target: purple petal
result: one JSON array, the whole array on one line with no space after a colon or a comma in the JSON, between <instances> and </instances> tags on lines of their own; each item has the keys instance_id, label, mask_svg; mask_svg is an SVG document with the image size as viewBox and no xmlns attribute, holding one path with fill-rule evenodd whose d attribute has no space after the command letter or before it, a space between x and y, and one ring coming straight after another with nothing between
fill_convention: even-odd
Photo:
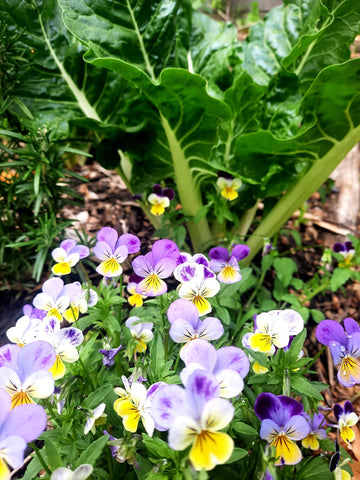
<instances>
[{"instance_id":1,"label":"purple petal","mask_svg":"<svg viewBox=\"0 0 360 480\"><path fill-rule=\"evenodd\" d=\"M346 344L346 337L344 329L339 323L333 320L322 320L319 324L316 329L316 337L319 342L325 345L329 346L331 341L336 341L340 343L345 346Z\"/></svg>"},{"instance_id":2,"label":"purple petal","mask_svg":"<svg viewBox=\"0 0 360 480\"><path fill-rule=\"evenodd\" d=\"M168 385L158 388L151 396L151 413L157 429L163 431L168 430L176 417L184 414L187 409L185 398L185 390L181 387L177 385Z\"/></svg>"},{"instance_id":3,"label":"purple petal","mask_svg":"<svg viewBox=\"0 0 360 480\"><path fill-rule=\"evenodd\" d=\"M76 245L73 250L72 253L76 253L78 254L80 259L81 259L85 258L89 256L90 252L89 248L86 246L82 245L78 244L80 245Z\"/></svg>"},{"instance_id":4,"label":"purple petal","mask_svg":"<svg viewBox=\"0 0 360 480\"><path fill-rule=\"evenodd\" d=\"M355 331L350 335L348 336L347 343L348 351L350 356L355 357L360 357L360 332L356 331Z\"/></svg>"},{"instance_id":5,"label":"purple petal","mask_svg":"<svg viewBox=\"0 0 360 480\"><path fill-rule=\"evenodd\" d=\"M186 262L177 266L174 272L174 275L177 280L182 283L192 280L194 278L197 268L195 263L193 262Z\"/></svg>"},{"instance_id":6,"label":"purple petal","mask_svg":"<svg viewBox=\"0 0 360 480\"><path fill-rule=\"evenodd\" d=\"M22 348L20 346L12 344L8 344L0 348L0 368L3 367L7 367L11 368L15 370L17 369L17 362L18 356Z\"/></svg>"},{"instance_id":7,"label":"purple petal","mask_svg":"<svg viewBox=\"0 0 360 480\"><path fill-rule=\"evenodd\" d=\"M136 257L133 261L132 263L132 267L136 275L142 278L147 277L147 276L152 274L154 269L154 261L153 256L151 252L150 252L145 255L141 255Z\"/></svg>"},{"instance_id":8,"label":"purple petal","mask_svg":"<svg viewBox=\"0 0 360 480\"><path fill-rule=\"evenodd\" d=\"M236 244L238 245L234 245L230 255L235 257L237 261L240 261L248 256L250 252L250 248L246 245L242 244Z\"/></svg>"},{"instance_id":9,"label":"purple petal","mask_svg":"<svg viewBox=\"0 0 360 480\"><path fill-rule=\"evenodd\" d=\"M347 414L352 413L354 410L352 403L350 401L346 400L344 404L344 412Z\"/></svg>"},{"instance_id":10,"label":"purple petal","mask_svg":"<svg viewBox=\"0 0 360 480\"><path fill-rule=\"evenodd\" d=\"M266 392L260 394L255 401L254 409L257 416L262 420L269 418L276 422L279 426L283 427L292 416L301 414L303 410L303 406L295 400L286 396L277 396L271 393Z\"/></svg>"},{"instance_id":11,"label":"purple petal","mask_svg":"<svg viewBox=\"0 0 360 480\"><path fill-rule=\"evenodd\" d=\"M118 348L108 349L110 350L104 349L100 349L99 352L104 356L103 361L103 365L107 367L110 367L114 365L115 363L115 357L118 353L122 347L122 345L121 344Z\"/></svg>"},{"instance_id":12,"label":"purple petal","mask_svg":"<svg viewBox=\"0 0 360 480\"><path fill-rule=\"evenodd\" d=\"M310 432L310 427L305 418L301 415L294 415L288 421L283 428L285 433L289 432L288 433L289 438L296 441L305 438Z\"/></svg>"},{"instance_id":13,"label":"purple petal","mask_svg":"<svg viewBox=\"0 0 360 480\"><path fill-rule=\"evenodd\" d=\"M200 419L203 409L206 403L213 398L219 397L220 389L219 385L214 376L210 373L203 370L195 370L188 378L186 389L186 395L187 401L192 413L192 417L198 420Z\"/></svg>"},{"instance_id":14,"label":"purple petal","mask_svg":"<svg viewBox=\"0 0 360 480\"><path fill-rule=\"evenodd\" d=\"M216 247L211 249L210 248L209 255L210 259L213 260L218 260L226 262L229 260L230 256L229 251L224 247Z\"/></svg>"},{"instance_id":15,"label":"purple petal","mask_svg":"<svg viewBox=\"0 0 360 480\"><path fill-rule=\"evenodd\" d=\"M209 372L213 372L217 359L217 352L214 346L205 340L198 339L194 339L180 350L180 356L187 367L191 363L196 363L202 366Z\"/></svg>"},{"instance_id":16,"label":"purple petal","mask_svg":"<svg viewBox=\"0 0 360 480\"><path fill-rule=\"evenodd\" d=\"M334 252L338 253L343 252L346 250L346 249L343 243L338 243L338 242L334 244L332 248Z\"/></svg>"},{"instance_id":17,"label":"purple petal","mask_svg":"<svg viewBox=\"0 0 360 480\"><path fill-rule=\"evenodd\" d=\"M4 389L0 388L0 406L1 404L0 413L0 438L3 425L7 416L10 411L11 407L11 397L8 392L7 393Z\"/></svg>"},{"instance_id":18,"label":"purple petal","mask_svg":"<svg viewBox=\"0 0 360 480\"><path fill-rule=\"evenodd\" d=\"M109 227L103 227L97 234L97 241L99 242L103 242L107 243L111 248L113 252L115 249L116 243L118 239L118 235L117 231L113 228Z\"/></svg>"},{"instance_id":19,"label":"purple petal","mask_svg":"<svg viewBox=\"0 0 360 480\"><path fill-rule=\"evenodd\" d=\"M56 354L53 347L50 343L43 341L39 340L28 344L21 348L18 357L18 364L19 368L23 375L23 378L27 378L31 374L37 371L42 370L48 370L54 365L56 358Z\"/></svg>"},{"instance_id":20,"label":"purple petal","mask_svg":"<svg viewBox=\"0 0 360 480\"><path fill-rule=\"evenodd\" d=\"M117 242L116 247L123 245L127 247L129 255L130 254L131 254L139 252L140 248L140 241L138 237L134 235L130 234L122 234L119 238Z\"/></svg>"},{"instance_id":21,"label":"purple petal","mask_svg":"<svg viewBox=\"0 0 360 480\"><path fill-rule=\"evenodd\" d=\"M11 411L1 432L1 436L17 435L23 438L26 442L30 442L36 439L46 428L46 423L47 417L44 409L42 406L33 404L28 404L24 405L19 405Z\"/></svg>"},{"instance_id":22,"label":"purple petal","mask_svg":"<svg viewBox=\"0 0 360 480\"><path fill-rule=\"evenodd\" d=\"M215 259L210 261L210 267L213 272L218 273L225 269L227 265L227 262L223 260L215 260Z\"/></svg>"},{"instance_id":23,"label":"purple petal","mask_svg":"<svg viewBox=\"0 0 360 480\"><path fill-rule=\"evenodd\" d=\"M185 320L181 319L176 319L171 325L169 332L171 339L176 343L184 343L189 341L195 337L195 331L193 325Z\"/></svg>"},{"instance_id":24,"label":"purple petal","mask_svg":"<svg viewBox=\"0 0 360 480\"><path fill-rule=\"evenodd\" d=\"M345 329L348 335L350 335L355 332L360 332L360 328L357 322L353 319L349 317L347 318L345 318L343 322L344 324Z\"/></svg>"},{"instance_id":25,"label":"purple petal","mask_svg":"<svg viewBox=\"0 0 360 480\"><path fill-rule=\"evenodd\" d=\"M350 241L345 241L344 246L347 251L353 250L354 248L353 243Z\"/></svg>"},{"instance_id":26,"label":"purple petal","mask_svg":"<svg viewBox=\"0 0 360 480\"><path fill-rule=\"evenodd\" d=\"M277 424L277 423L270 419L267 418L262 421L260 431L260 437L268 441L272 441L276 433L280 433L280 428Z\"/></svg>"},{"instance_id":27,"label":"purple petal","mask_svg":"<svg viewBox=\"0 0 360 480\"><path fill-rule=\"evenodd\" d=\"M337 421L339 421L340 417L344 412L343 407L339 404L335 404L333 408L334 414Z\"/></svg>"},{"instance_id":28,"label":"purple petal","mask_svg":"<svg viewBox=\"0 0 360 480\"><path fill-rule=\"evenodd\" d=\"M187 300L183 299L178 299L171 304L167 311L167 316L170 323L172 323L178 319L183 319L189 322L195 329L198 325L199 321L199 316L198 311L195 305L191 302Z\"/></svg>"},{"instance_id":29,"label":"purple petal","mask_svg":"<svg viewBox=\"0 0 360 480\"><path fill-rule=\"evenodd\" d=\"M339 365L344 357L346 352L346 350L344 346L338 342L334 341L331 341L329 345L329 346L333 359L335 365Z\"/></svg>"},{"instance_id":30,"label":"purple petal","mask_svg":"<svg viewBox=\"0 0 360 480\"><path fill-rule=\"evenodd\" d=\"M45 294L46 293L52 297L55 301L58 298L63 288L64 284L63 280L57 277L53 277L43 283L42 290Z\"/></svg>"},{"instance_id":31,"label":"purple petal","mask_svg":"<svg viewBox=\"0 0 360 480\"><path fill-rule=\"evenodd\" d=\"M65 328L61 329L59 333L58 332L59 339L66 339L66 343L72 345L76 347L80 345L83 341L84 339L82 331L80 329L73 327L67 327L69 328Z\"/></svg>"},{"instance_id":32,"label":"purple petal","mask_svg":"<svg viewBox=\"0 0 360 480\"><path fill-rule=\"evenodd\" d=\"M60 248L64 249L68 255L69 255L76 245L76 241L73 239L66 239L60 243ZM72 253L74 253L73 251Z\"/></svg>"},{"instance_id":33,"label":"purple petal","mask_svg":"<svg viewBox=\"0 0 360 480\"><path fill-rule=\"evenodd\" d=\"M162 259L165 257L171 257L176 263L180 253L176 243L170 240L164 239L163 240L159 240L154 243L152 248L152 252L154 261L154 264L158 263Z\"/></svg>"},{"instance_id":34,"label":"purple petal","mask_svg":"<svg viewBox=\"0 0 360 480\"><path fill-rule=\"evenodd\" d=\"M222 336L224 332L224 328L221 322L218 318L212 317L207 317L202 321L201 321L197 328L198 337L202 339L210 341L218 339Z\"/></svg>"},{"instance_id":35,"label":"purple petal","mask_svg":"<svg viewBox=\"0 0 360 480\"><path fill-rule=\"evenodd\" d=\"M233 346L229 346L220 348L217 352L217 361L214 372L216 375L216 373L225 369L232 369L238 372L243 380L248 373L250 366L248 358L246 354L239 348Z\"/></svg>"},{"instance_id":36,"label":"purple petal","mask_svg":"<svg viewBox=\"0 0 360 480\"><path fill-rule=\"evenodd\" d=\"M205 265L203 266L208 267L210 266L210 262L209 261L206 257L205 255L201 254L195 254L192 258L192 260L191 261L201 265Z\"/></svg>"},{"instance_id":37,"label":"purple petal","mask_svg":"<svg viewBox=\"0 0 360 480\"><path fill-rule=\"evenodd\" d=\"M70 301L71 302L72 302L78 299L82 294L81 282L73 282L64 286L63 291L62 289L61 295L69 297Z\"/></svg>"},{"instance_id":38,"label":"purple petal","mask_svg":"<svg viewBox=\"0 0 360 480\"><path fill-rule=\"evenodd\" d=\"M163 190L161 186L162 185L156 184L153 187L153 193L154 193L159 196L163 196Z\"/></svg>"},{"instance_id":39,"label":"purple petal","mask_svg":"<svg viewBox=\"0 0 360 480\"><path fill-rule=\"evenodd\" d=\"M168 197L170 201L174 199L175 195L175 193L173 189L171 188L165 188L163 191L163 196L164 196ZM154 193L156 193L155 191Z\"/></svg>"},{"instance_id":40,"label":"purple petal","mask_svg":"<svg viewBox=\"0 0 360 480\"><path fill-rule=\"evenodd\" d=\"M101 260L105 260L112 256L114 251L114 250L108 243L104 242L97 242L95 246L93 248L93 254L98 258Z\"/></svg>"},{"instance_id":41,"label":"purple petal","mask_svg":"<svg viewBox=\"0 0 360 480\"><path fill-rule=\"evenodd\" d=\"M175 259L169 257L166 257L159 259L154 266L154 270L157 275L162 279L167 278L172 275L173 272L177 264Z\"/></svg>"}]
</instances>

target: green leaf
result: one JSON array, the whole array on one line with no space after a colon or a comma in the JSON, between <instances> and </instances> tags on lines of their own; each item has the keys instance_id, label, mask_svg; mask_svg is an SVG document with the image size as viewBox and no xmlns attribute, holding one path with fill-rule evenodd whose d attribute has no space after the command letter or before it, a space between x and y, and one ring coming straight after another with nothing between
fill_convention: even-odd
<instances>
[{"instance_id":1,"label":"green leaf","mask_svg":"<svg viewBox=\"0 0 360 480\"><path fill-rule=\"evenodd\" d=\"M288 363L286 364L291 364L296 361L302 349L307 336L307 332L305 328L299 334L295 336L294 340L293 340L289 349L285 354L286 359Z\"/></svg>"},{"instance_id":2,"label":"green leaf","mask_svg":"<svg viewBox=\"0 0 360 480\"><path fill-rule=\"evenodd\" d=\"M342 268L340 267L336 267L333 272L331 278L331 282L330 284L332 291L336 291L348 281L352 276L352 271L349 269Z\"/></svg>"},{"instance_id":3,"label":"green leaf","mask_svg":"<svg viewBox=\"0 0 360 480\"><path fill-rule=\"evenodd\" d=\"M233 425L232 423L232 427L235 431L244 436L254 436L258 437L259 433L256 429L245 423L236 421Z\"/></svg>"},{"instance_id":4,"label":"green leaf","mask_svg":"<svg viewBox=\"0 0 360 480\"><path fill-rule=\"evenodd\" d=\"M95 463L98 458L102 453L102 451L107 443L109 439L109 435L103 435L97 439L84 451L82 453L76 463L75 468L85 463L92 465L95 465Z\"/></svg>"},{"instance_id":5,"label":"green leaf","mask_svg":"<svg viewBox=\"0 0 360 480\"><path fill-rule=\"evenodd\" d=\"M144 433L142 436L143 442L152 457L164 459L170 459L174 460L176 456L176 452L170 448L166 442L162 440L158 437L150 437Z\"/></svg>"},{"instance_id":6,"label":"green leaf","mask_svg":"<svg viewBox=\"0 0 360 480\"><path fill-rule=\"evenodd\" d=\"M281 281L282 286L287 287L290 283L293 275L298 269L296 264L293 259L282 257L278 257L274 259L273 265L276 272L277 278Z\"/></svg>"},{"instance_id":7,"label":"green leaf","mask_svg":"<svg viewBox=\"0 0 360 480\"><path fill-rule=\"evenodd\" d=\"M291 375L291 388L301 395L305 395L320 401L324 399L317 389L313 384L303 377L298 375ZM324 383L322 390L323 390L327 387Z\"/></svg>"},{"instance_id":8,"label":"green leaf","mask_svg":"<svg viewBox=\"0 0 360 480\"><path fill-rule=\"evenodd\" d=\"M224 463L227 464L233 463L249 455L249 453L247 450L240 448L234 448L234 449L229 459Z\"/></svg>"},{"instance_id":9,"label":"green leaf","mask_svg":"<svg viewBox=\"0 0 360 480\"><path fill-rule=\"evenodd\" d=\"M55 446L49 438L47 438L45 442L45 448L48 460L51 466L52 470L54 470L58 468L63 466L63 463L61 457L59 453L59 448Z\"/></svg>"}]
</instances>

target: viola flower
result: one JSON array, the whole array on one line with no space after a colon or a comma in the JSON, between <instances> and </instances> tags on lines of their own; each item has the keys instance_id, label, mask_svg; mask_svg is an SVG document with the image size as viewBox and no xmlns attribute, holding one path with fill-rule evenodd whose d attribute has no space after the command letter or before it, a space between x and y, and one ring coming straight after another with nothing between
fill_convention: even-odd
<instances>
[{"instance_id":1,"label":"viola flower","mask_svg":"<svg viewBox=\"0 0 360 480\"><path fill-rule=\"evenodd\" d=\"M304 438L303 438L301 443L303 447L308 448L312 450L317 450L320 448L319 439L325 439L327 436L326 431L324 427L325 421L325 417L320 413L315 413L312 417L305 412L301 413L308 423L310 430L309 434Z\"/></svg>"},{"instance_id":2,"label":"viola flower","mask_svg":"<svg viewBox=\"0 0 360 480\"><path fill-rule=\"evenodd\" d=\"M169 332L169 334L173 341L177 343L186 343L194 339L198 338L206 340L215 340L221 337L224 333L224 329L219 319L212 317L207 317L200 321L198 310L194 304L188 300L182 299L178 299L171 304L167 312L168 319L171 325Z\"/></svg>"},{"instance_id":3,"label":"viola flower","mask_svg":"<svg viewBox=\"0 0 360 480\"><path fill-rule=\"evenodd\" d=\"M148 196L148 202L152 205L151 210L151 214L158 216L162 215L165 211L166 208L170 206L170 201L174 199L175 195L174 190L170 188L166 188L162 189L163 188L157 184L153 186L153 193Z\"/></svg>"},{"instance_id":4,"label":"viola flower","mask_svg":"<svg viewBox=\"0 0 360 480\"><path fill-rule=\"evenodd\" d=\"M343 408L340 404L334 404L334 414L338 423L338 427L340 430L340 434L345 442L350 443L354 441L355 437L355 433L351 427L357 424L359 419L354 411L352 403L349 401L345 401Z\"/></svg>"},{"instance_id":5,"label":"viola flower","mask_svg":"<svg viewBox=\"0 0 360 480\"><path fill-rule=\"evenodd\" d=\"M154 421L150 413L150 399L147 398L147 391L145 386L139 382L132 382L130 387L127 381L127 386L124 382L125 390L121 389L115 389L115 393L119 394L124 393L121 397L114 402L114 410L122 419L125 430L133 433L137 431L140 418L148 435L151 437L154 430Z\"/></svg>"},{"instance_id":6,"label":"viola flower","mask_svg":"<svg viewBox=\"0 0 360 480\"><path fill-rule=\"evenodd\" d=\"M194 263L205 266L206 267L210 270L210 262L206 256L200 253L199 253L192 255L190 253L186 252L180 252L178 259L178 265L180 265L186 263ZM178 280L181 281L183 280Z\"/></svg>"},{"instance_id":7,"label":"viola flower","mask_svg":"<svg viewBox=\"0 0 360 480\"><path fill-rule=\"evenodd\" d=\"M8 466L17 469L23 465L24 457L24 453L28 442L35 440L46 428L46 413L42 406L38 405L21 405L11 410L11 396L5 391L0 388L0 403L1 407L0 422L0 476L1 480L10 480L11 475Z\"/></svg>"},{"instance_id":8,"label":"viola flower","mask_svg":"<svg viewBox=\"0 0 360 480\"><path fill-rule=\"evenodd\" d=\"M44 282L42 289L42 293L36 295L33 301L35 307L46 312L46 316L55 316L60 321L62 321L64 312L67 310L72 300L78 297L81 290L81 285L79 282L75 282L65 285L62 279L55 277Z\"/></svg>"},{"instance_id":9,"label":"viola flower","mask_svg":"<svg viewBox=\"0 0 360 480\"><path fill-rule=\"evenodd\" d=\"M242 277L240 273L240 269L238 263L241 260L245 258L249 255L250 251L249 247L246 245L238 244L233 246L231 253L224 247L218 247L212 248L209 252L211 270L218 274L217 278L219 282L229 284L239 282Z\"/></svg>"},{"instance_id":10,"label":"viola flower","mask_svg":"<svg viewBox=\"0 0 360 480\"><path fill-rule=\"evenodd\" d=\"M268 441L271 446L276 448L275 458L277 459L274 465L293 465L299 463L302 458L301 452L295 441L304 439L310 433L310 428L306 420L302 415L303 411L303 406L297 401L292 398L283 395L277 396L271 393L261 393L257 398L255 402L254 409L256 414L261 421L260 437Z\"/></svg>"},{"instance_id":11,"label":"viola flower","mask_svg":"<svg viewBox=\"0 0 360 480\"><path fill-rule=\"evenodd\" d=\"M86 435L91 431L94 435L96 432L96 428L94 428L98 425L102 425L106 422L107 414L103 413L106 407L106 403L101 403L100 405L90 412L90 414L87 420L86 421L84 429L84 434Z\"/></svg>"},{"instance_id":12,"label":"viola flower","mask_svg":"<svg viewBox=\"0 0 360 480\"><path fill-rule=\"evenodd\" d=\"M75 266L80 260L88 256L90 252L88 247L78 244L74 239L68 239L61 242L59 247L54 249L51 254L56 263L51 270L54 275L65 275L71 273L71 267Z\"/></svg>"},{"instance_id":13,"label":"viola flower","mask_svg":"<svg viewBox=\"0 0 360 480\"><path fill-rule=\"evenodd\" d=\"M167 286L163 279L168 278L173 272L177 264L177 260L179 255L179 249L175 243L166 239L156 241L153 245L152 251L143 256L142 254L133 260L132 265L135 274L143 279L137 284L136 292L142 295L153 296L163 295L167 290Z\"/></svg>"},{"instance_id":14,"label":"viola flower","mask_svg":"<svg viewBox=\"0 0 360 480\"><path fill-rule=\"evenodd\" d=\"M33 398L48 398L54 391L54 380L52 375L48 370L54 365L56 358L56 354L52 346L48 343L43 341L38 340L22 347L10 344L0 347L0 386L10 394L12 407L13 408L23 404L34 403Z\"/></svg>"},{"instance_id":15,"label":"viola flower","mask_svg":"<svg viewBox=\"0 0 360 480\"><path fill-rule=\"evenodd\" d=\"M117 462L122 463L126 462L130 465L134 465L140 471L140 467L135 458L137 438L133 436L129 439L119 438L121 439L116 438L104 430L103 433L109 436L109 441L108 443L112 456Z\"/></svg>"},{"instance_id":16,"label":"viola flower","mask_svg":"<svg viewBox=\"0 0 360 480\"><path fill-rule=\"evenodd\" d=\"M249 361L245 353L239 348L232 346L222 347L216 351L214 346L205 340L198 339L189 343L185 348L180 351L180 357L184 362L186 367L180 372L180 377L185 387L191 374L194 370L203 369L212 374L213 374L220 387L219 396L225 398L231 398L238 395L244 389L244 384L243 380L249 371Z\"/></svg>"},{"instance_id":17,"label":"viola flower","mask_svg":"<svg viewBox=\"0 0 360 480\"><path fill-rule=\"evenodd\" d=\"M64 362L73 363L77 361L79 357L76 347L82 344L84 338L81 330L73 327L64 328L60 329L60 324L56 318L57 317L49 317L44 319L40 329L38 338L51 344L55 351L56 355L56 359L54 365L48 370L52 373L55 380L62 378L65 375L66 369Z\"/></svg>"},{"instance_id":18,"label":"viola flower","mask_svg":"<svg viewBox=\"0 0 360 480\"><path fill-rule=\"evenodd\" d=\"M210 303L207 299L216 295L220 289L220 283L215 279L215 274L203 265L195 263L185 263L178 266L174 272L175 278L182 282L178 291L179 297L190 301L195 305L198 310L200 316L210 313L212 308Z\"/></svg>"},{"instance_id":19,"label":"viola flower","mask_svg":"<svg viewBox=\"0 0 360 480\"><path fill-rule=\"evenodd\" d=\"M330 349L335 365L339 367L337 375L338 381L346 387L350 387L360 383L360 328L356 321L351 318L345 318L344 323L345 329L337 322L333 320L324 320L320 322L316 329L316 337L320 343L327 345Z\"/></svg>"},{"instance_id":20,"label":"viola flower","mask_svg":"<svg viewBox=\"0 0 360 480\"><path fill-rule=\"evenodd\" d=\"M86 480L91 474L93 470L92 465L88 464L82 464L73 471L68 468L62 467L56 469L51 475L50 480Z\"/></svg>"},{"instance_id":21,"label":"viola flower","mask_svg":"<svg viewBox=\"0 0 360 480\"><path fill-rule=\"evenodd\" d=\"M195 370L189 377L185 389L177 385L168 385L159 387L151 397L151 411L157 427L161 430L169 430L168 441L170 447L175 450L183 450L191 445L189 458L195 470L212 470L216 465L224 463L230 458L234 445L233 439L227 434L219 431L227 426L233 418L234 408L229 401L218 397L220 388L213 375L203 370Z\"/></svg>"},{"instance_id":22,"label":"viola flower","mask_svg":"<svg viewBox=\"0 0 360 480\"><path fill-rule=\"evenodd\" d=\"M128 303L133 307L141 307L143 304L143 300L147 298L147 296L136 292L136 289L138 284L142 279L142 277L140 277L134 274L132 274L129 278L129 282L127 286L127 291L130 295L128 298Z\"/></svg>"},{"instance_id":23,"label":"viola flower","mask_svg":"<svg viewBox=\"0 0 360 480\"><path fill-rule=\"evenodd\" d=\"M351 241L347 241L343 243L335 243L332 248L335 253L340 253L343 257L343 263L338 264L341 266L350 266L353 258L355 254L355 250L353 245Z\"/></svg>"},{"instance_id":24,"label":"viola flower","mask_svg":"<svg viewBox=\"0 0 360 480\"><path fill-rule=\"evenodd\" d=\"M284 310L274 310L257 315L255 321L256 325L255 332L247 336L247 340L251 348L255 351L259 351L271 355L274 353L276 348L283 348L287 347L290 341L291 337L296 335L302 331L304 327L304 323L303 319L299 313L291 309L286 309Z\"/></svg>"},{"instance_id":25,"label":"viola flower","mask_svg":"<svg viewBox=\"0 0 360 480\"><path fill-rule=\"evenodd\" d=\"M153 338L153 333L151 329L153 328L153 323L140 323L139 317L133 316L126 319L125 326L129 328L131 333L132 337L136 340L137 344L135 348L134 353L141 353L147 350L147 345Z\"/></svg>"},{"instance_id":26,"label":"viola flower","mask_svg":"<svg viewBox=\"0 0 360 480\"><path fill-rule=\"evenodd\" d=\"M122 345L120 345L120 346L116 348L100 349L99 351L103 356L103 366L109 368L115 364L115 356L118 354L122 347Z\"/></svg>"},{"instance_id":27,"label":"viola flower","mask_svg":"<svg viewBox=\"0 0 360 480\"><path fill-rule=\"evenodd\" d=\"M242 187L242 182L239 178L235 178L226 172L220 171L218 174L218 179L216 183L217 187L220 189L222 195L226 200L231 201L238 197L238 190Z\"/></svg>"},{"instance_id":28,"label":"viola flower","mask_svg":"<svg viewBox=\"0 0 360 480\"><path fill-rule=\"evenodd\" d=\"M42 322L42 320L40 319L31 318L25 315L18 319L14 327L10 327L6 332L6 334L10 342L14 343L20 346L23 346L28 343L34 341L38 333L38 329Z\"/></svg>"},{"instance_id":29,"label":"viola flower","mask_svg":"<svg viewBox=\"0 0 360 480\"><path fill-rule=\"evenodd\" d=\"M78 320L80 313L83 314L87 312L89 306L93 306L97 304L98 298L96 291L90 288L76 288L73 292L71 297L71 301L68 309L63 314L64 319L70 323L72 323ZM78 283L77 281L73 283Z\"/></svg>"},{"instance_id":30,"label":"viola flower","mask_svg":"<svg viewBox=\"0 0 360 480\"><path fill-rule=\"evenodd\" d=\"M136 253L140 250L140 240L135 235L129 234L123 234L119 236L116 230L110 227L103 227L97 234L97 242L93 249L93 253L102 261L95 270L100 274L108 278L120 276L123 270L121 264L127 258L129 254Z\"/></svg>"}]
</instances>

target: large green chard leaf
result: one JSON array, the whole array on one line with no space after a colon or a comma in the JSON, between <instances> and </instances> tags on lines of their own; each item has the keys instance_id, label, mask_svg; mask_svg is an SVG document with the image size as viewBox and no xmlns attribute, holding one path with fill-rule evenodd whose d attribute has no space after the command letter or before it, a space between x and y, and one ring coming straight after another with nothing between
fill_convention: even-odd
<instances>
[{"instance_id":1,"label":"large green chard leaf","mask_svg":"<svg viewBox=\"0 0 360 480\"><path fill-rule=\"evenodd\" d=\"M350 54L349 46L359 30L360 14L360 0L286 0L284 5L275 8L270 11L264 20L253 27L244 45L244 67L258 84L268 84L271 78L283 68L298 75L302 84L308 85L322 69L329 65L344 62L349 58Z\"/></svg>"},{"instance_id":2,"label":"large green chard leaf","mask_svg":"<svg viewBox=\"0 0 360 480\"><path fill-rule=\"evenodd\" d=\"M124 126L123 114L127 114L128 102L143 102L139 97L138 91L129 89L128 82L108 70L93 67L82 60L85 49L78 40L69 34L61 19L61 13L56 0L35 0L32 2L10 0L2 3L0 8L9 27L22 31L21 41L24 46L25 56L28 60L20 74L18 85L12 93L14 100L20 99L29 109L33 118L22 118L28 127L37 128L44 125L58 137L68 136L69 122L80 119L88 125L96 126L105 122L109 125ZM127 122L127 128L136 128L138 120L131 116L133 122Z\"/></svg>"},{"instance_id":3,"label":"large green chard leaf","mask_svg":"<svg viewBox=\"0 0 360 480\"><path fill-rule=\"evenodd\" d=\"M194 216L202 205L199 181L203 176L216 175L208 166L212 150L219 141L219 130L220 126L224 129L230 116L230 110L227 105L208 94L206 81L202 77L184 69L163 67L168 65L174 43L174 29L170 21L174 17L176 10L176 3L165 0L155 2L151 14L143 8L143 4L129 0L118 2L116 18L109 12L103 10L99 11L98 3L94 0L58 0L64 12L64 20L69 30L89 48L85 56L86 60L93 65L106 68L120 74L139 88L156 108L157 116L147 126L147 131L154 135L147 138L146 146L140 154L137 148L135 160L131 153L135 150L130 147L126 153L123 146L119 145L123 151L122 156L131 166L131 176L125 180L134 188L139 182L138 165L144 172L164 169L164 173L168 173L170 167L175 180L182 207L187 215ZM209 240L210 234L205 223L194 224L190 223L190 229L196 229L200 235L199 242L204 243ZM162 45L158 43L159 28L163 36ZM147 173L143 179L149 182L153 177ZM167 11L167 16L161 13Z\"/></svg>"},{"instance_id":4,"label":"large green chard leaf","mask_svg":"<svg viewBox=\"0 0 360 480\"><path fill-rule=\"evenodd\" d=\"M236 141L236 155L239 171L260 182L258 187L252 186L253 197L261 198L264 191L269 195L281 195L286 188L290 191L281 198L277 206L262 223L261 229L255 232L250 243L255 252L264 237L274 234L293 212L297 208L325 181L343 157L360 139L360 93L358 87L360 80L360 59L353 59L343 64L328 67L321 72L305 96L301 106L303 122L297 135L283 140L276 138L271 132L263 131L252 134L244 135Z\"/></svg>"}]
</instances>

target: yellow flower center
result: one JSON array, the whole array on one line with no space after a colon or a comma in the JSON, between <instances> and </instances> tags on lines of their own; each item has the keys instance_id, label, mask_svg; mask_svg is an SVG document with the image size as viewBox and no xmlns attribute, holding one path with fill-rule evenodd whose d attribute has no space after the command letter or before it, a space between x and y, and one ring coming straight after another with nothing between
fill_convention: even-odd
<instances>
[{"instance_id":1,"label":"yellow flower center","mask_svg":"<svg viewBox=\"0 0 360 480\"><path fill-rule=\"evenodd\" d=\"M21 391L12 395L11 402L11 408L15 408L17 406L27 404L31 404L35 402L30 398L30 397L27 392Z\"/></svg>"}]
</instances>

